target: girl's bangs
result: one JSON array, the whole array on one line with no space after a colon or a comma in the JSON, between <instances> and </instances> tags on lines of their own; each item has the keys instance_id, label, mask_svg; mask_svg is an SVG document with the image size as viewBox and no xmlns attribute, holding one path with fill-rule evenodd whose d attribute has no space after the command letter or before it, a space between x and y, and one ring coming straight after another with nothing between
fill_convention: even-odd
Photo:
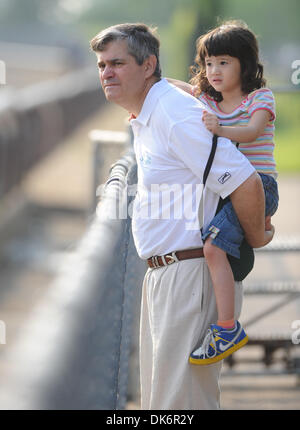
<instances>
[{"instance_id":1,"label":"girl's bangs","mask_svg":"<svg viewBox=\"0 0 300 430\"><path fill-rule=\"evenodd\" d=\"M204 56L211 56L228 55L233 57L237 57L237 55L234 42L231 38L227 36L223 33L217 33L212 35L205 40L204 45Z\"/></svg>"}]
</instances>

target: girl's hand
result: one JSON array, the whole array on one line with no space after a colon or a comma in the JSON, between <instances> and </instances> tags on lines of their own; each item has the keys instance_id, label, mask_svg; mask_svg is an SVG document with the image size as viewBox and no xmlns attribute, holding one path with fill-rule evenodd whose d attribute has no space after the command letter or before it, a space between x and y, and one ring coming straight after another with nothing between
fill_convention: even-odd
<instances>
[{"instance_id":1,"label":"girl's hand","mask_svg":"<svg viewBox=\"0 0 300 430\"><path fill-rule=\"evenodd\" d=\"M275 232L275 228L274 227L271 223L271 216L266 216L265 219L265 239L266 243L265 244L269 243L273 238Z\"/></svg>"},{"instance_id":2,"label":"girl's hand","mask_svg":"<svg viewBox=\"0 0 300 430\"><path fill-rule=\"evenodd\" d=\"M267 245L273 238L274 237L275 229L274 225L270 224L270 228L267 228L269 229L265 231L264 237L264 241L265 241L263 246Z\"/></svg>"},{"instance_id":3,"label":"girl's hand","mask_svg":"<svg viewBox=\"0 0 300 430\"><path fill-rule=\"evenodd\" d=\"M266 216L265 221L265 230L268 231L272 229L271 218L271 216Z\"/></svg>"},{"instance_id":4,"label":"girl's hand","mask_svg":"<svg viewBox=\"0 0 300 430\"><path fill-rule=\"evenodd\" d=\"M218 118L216 115L208 113L209 112L205 111L204 110L202 120L204 123L206 127L211 133L219 135L220 129L221 126L220 126Z\"/></svg>"}]
</instances>

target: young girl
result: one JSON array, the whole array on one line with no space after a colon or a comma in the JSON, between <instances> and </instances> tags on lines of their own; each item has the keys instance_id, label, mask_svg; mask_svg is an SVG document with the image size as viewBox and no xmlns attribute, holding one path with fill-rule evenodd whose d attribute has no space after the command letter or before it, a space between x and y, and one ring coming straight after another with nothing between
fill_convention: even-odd
<instances>
[{"instance_id":1,"label":"young girl","mask_svg":"<svg viewBox=\"0 0 300 430\"><path fill-rule=\"evenodd\" d=\"M214 134L231 139L238 147L260 174L265 191L266 203L266 230L271 229L271 217L277 209L278 204L277 173L273 155L274 141L275 102L272 92L264 87L263 66L259 63L257 39L244 23L233 21L227 22L197 39L196 66L191 68L193 74L192 85L171 79L171 82L199 98L210 111L203 114L204 125ZM239 248L243 239L243 232L230 200L214 218L203 234L205 256L210 272L215 292L218 314L217 324L212 324L202 345L190 355L190 362L196 364L211 364L223 359L247 343L248 338L240 323L234 319L234 277L226 254L240 258ZM230 171L226 177L230 179Z\"/></svg>"}]
</instances>

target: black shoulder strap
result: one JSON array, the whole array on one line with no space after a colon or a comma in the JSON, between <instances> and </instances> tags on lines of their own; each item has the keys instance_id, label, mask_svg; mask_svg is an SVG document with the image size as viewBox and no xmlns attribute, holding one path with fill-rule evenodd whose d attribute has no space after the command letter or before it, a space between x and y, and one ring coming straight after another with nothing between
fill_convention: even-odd
<instances>
[{"instance_id":1,"label":"black shoulder strap","mask_svg":"<svg viewBox=\"0 0 300 430\"><path fill-rule=\"evenodd\" d=\"M210 153L204 172L203 179L203 186L205 186L206 181L212 165L216 150L217 146L217 141L218 137L217 135L213 135L211 152ZM217 208L216 213L217 214L226 203L230 200L227 196L224 200L220 197ZM239 144L240 143L236 143L236 147L238 148Z\"/></svg>"},{"instance_id":2,"label":"black shoulder strap","mask_svg":"<svg viewBox=\"0 0 300 430\"><path fill-rule=\"evenodd\" d=\"M217 141L218 137L217 135L213 135L211 152L210 153L206 166L204 171L203 180L203 186L205 186L206 181L212 165L216 150L217 146Z\"/></svg>"}]
</instances>

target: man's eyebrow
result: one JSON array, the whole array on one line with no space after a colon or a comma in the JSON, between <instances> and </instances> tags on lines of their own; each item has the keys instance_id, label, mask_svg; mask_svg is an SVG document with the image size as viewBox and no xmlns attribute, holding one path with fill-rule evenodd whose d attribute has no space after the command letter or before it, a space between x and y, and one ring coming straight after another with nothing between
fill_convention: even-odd
<instances>
[{"instance_id":1,"label":"man's eyebrow","mask_svg":"<svg viewBox=\"0 0 300 430\"><path fill-rule=\"evenodd\" d=\"M101 65L106 63L115 64L117 62L122 62L125 60L121 58L112 58L114 59L106 60L107 61L102 60L98 61L98 63L96 64Z\"/></svg>"}]
</instances>

